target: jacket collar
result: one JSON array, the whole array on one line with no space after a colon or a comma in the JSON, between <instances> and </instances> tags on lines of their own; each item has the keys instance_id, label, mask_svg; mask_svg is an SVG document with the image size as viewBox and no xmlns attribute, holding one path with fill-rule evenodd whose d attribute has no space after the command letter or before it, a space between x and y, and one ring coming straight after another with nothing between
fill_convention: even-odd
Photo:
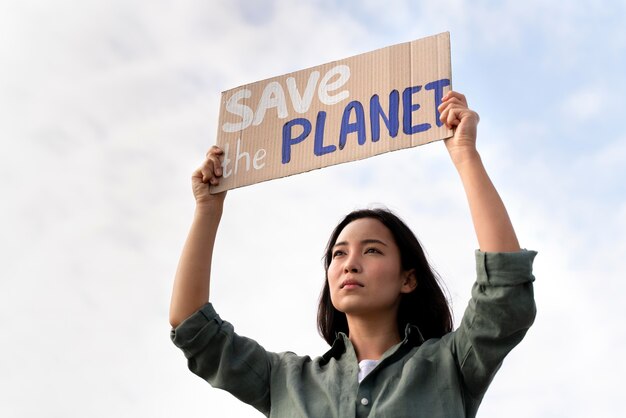
<instances>
[{"instance_id":1,"label":"jacket collar","mask_svg":"<svg viewBox=\"0 0 626 418\"><path fill-rule=\"evenodd\" d=\"M337 360L346 352L346 348L351 345L349 338L344 332L338 332L334 341L330 349L326 353L322 355L322 359L326 364L332 358ZM411 324L407 324L404 331L405 336L403 341L399 345L406 345L411 348L420 346L424 343L424 339L418 327Z\"/></svg>"}]
</instances>

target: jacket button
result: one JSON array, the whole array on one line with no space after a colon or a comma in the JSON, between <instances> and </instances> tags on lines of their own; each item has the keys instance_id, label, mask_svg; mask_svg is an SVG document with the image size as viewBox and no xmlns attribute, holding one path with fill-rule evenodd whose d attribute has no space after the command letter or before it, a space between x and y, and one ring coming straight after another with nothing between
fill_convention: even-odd
<instances>
[{"instance_id":1,"label":"jacket button","mask_svg":"<svg viewBox=\"0 0 626 418\"><path fill-rule=\"evenodd\" d=\"M369 404L369 400L366 398L362 398L361 401L360 401L363 406L367 406Z\"/></svg>"}]
</instances>

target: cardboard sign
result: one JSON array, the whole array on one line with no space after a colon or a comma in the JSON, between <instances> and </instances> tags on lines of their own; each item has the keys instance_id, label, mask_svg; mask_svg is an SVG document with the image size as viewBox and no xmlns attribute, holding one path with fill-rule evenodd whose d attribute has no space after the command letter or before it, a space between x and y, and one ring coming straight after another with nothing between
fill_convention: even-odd
<instances>
[{"instance_id":1,"label":"cardboard sign","mask_svg":"<svg viewBox=\"0 0 626 418\"><path fill-rule=\"evenodd\" d=\"M452 136L453 132L440 123L437 109L442 97L451 88L450 33L445 33L381 49L330 63L261 81L223 92L218 128L217 143L224 151L223 176L219 186L211 189L213 193L372 156L386 152L420 145Z\"/></svg>"}]
</instances>

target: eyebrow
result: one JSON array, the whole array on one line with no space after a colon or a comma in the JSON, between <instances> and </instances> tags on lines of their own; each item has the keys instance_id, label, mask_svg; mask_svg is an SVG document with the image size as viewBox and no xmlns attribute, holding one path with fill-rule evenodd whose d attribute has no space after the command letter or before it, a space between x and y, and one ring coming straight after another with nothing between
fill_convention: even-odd
<instances>
[{"instance_id":1,"label":"eyebrow","mask_svg":"<svg viewBox=\"0 0 626 418\"><path fill-rule=\"evenodd\" d=\"M373 243L382 245L387 246L383 241L376 239L365 239L360 242L362 244L373 244ZM342 242L338 242L333 245L333 248L340 246L348 245L348 241L340 241Z\"/></svg>"}]
</instances>

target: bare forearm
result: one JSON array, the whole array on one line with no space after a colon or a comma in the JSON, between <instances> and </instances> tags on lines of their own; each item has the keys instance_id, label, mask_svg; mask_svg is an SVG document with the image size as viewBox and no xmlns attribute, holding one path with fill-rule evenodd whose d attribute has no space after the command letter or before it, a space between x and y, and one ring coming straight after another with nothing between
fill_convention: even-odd
<instances>
[{"instance_id":1,"label":"bare forearm","mask_svg":"<svg viewBox=\"0 0 626 418\"><path fill-rule=\"evenodd\" d=\"M461 178L466 194L480 249L487 252L512 252L519 251L520 247L513 227L503 202L491 181L486 171L479 154L476 150L462 152L462 155L457 155L453 159L456 168Z\"/></svg>"},{"instance_id":2,"label":"bare forearm","mask_svg":"<svg viewBox=\"0 0 626 418\"><path fill-rule=\"evenodd\" d=\"M209 207L197 207L194 216L193 222L180 259L175 279L170 308L170 324L174 328L204 305L209 300L210 282L210 276L214 244L222 212L222 204L216 204Z\"/></svg>"}]
</instances>

